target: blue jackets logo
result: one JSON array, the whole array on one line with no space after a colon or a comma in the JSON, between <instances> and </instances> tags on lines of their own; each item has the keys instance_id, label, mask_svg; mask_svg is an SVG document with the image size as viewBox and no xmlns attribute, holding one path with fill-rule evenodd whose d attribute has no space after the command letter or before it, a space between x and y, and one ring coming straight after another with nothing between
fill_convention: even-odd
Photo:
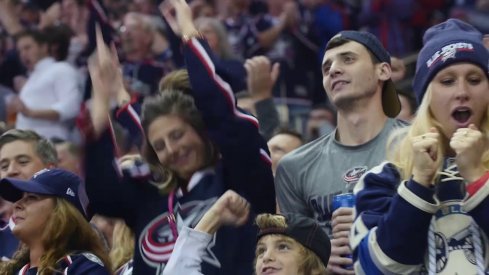
<instances>
[{"instance_id":1,"label":"blue jackets logo","mask_svg":"<svg viewBox=\"0 0 489 275\"><path fill-rule=\"evenodd\" d=\"M165 212L152 220L145 228L140 236L138 243L140 253L144 261L149 265L157 269L157 274L162 274L164 268L170 257L174 247L176 240L172 233L168 218L169 213ZM218 199L216 197L201 201L193 201L187 202L181 205L178 202L175 207L175 215L178 231L184 226L193 228L211 205ZM203 258L205 262L220 268L220 263L214 254L211 250L214 246L215 242L215 235L207 249L207 253Z\"/></svg>"},{"instance_id":2,"label":"blue jackets logo","mask_svg":"<svg viewBox=\"0 0 489 275\"><path fill-rule=\"evenodd\" d=\"M367 170L368 169L367 166L359 166L350 169L344 174L343 179L347 185L356 184L361 177Z\"/></svg>"}]
</instances>

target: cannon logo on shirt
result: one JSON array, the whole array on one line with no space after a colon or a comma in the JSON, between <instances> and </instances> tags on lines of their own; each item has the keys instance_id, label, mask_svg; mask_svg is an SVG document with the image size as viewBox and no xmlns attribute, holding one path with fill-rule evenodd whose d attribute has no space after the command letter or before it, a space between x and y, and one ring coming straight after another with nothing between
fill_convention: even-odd
<instances>
[{"instance_id":1,"label":"cannon logo on shirt","mask_svg":"<svg viewBox=\"0 0 489 275\"><path fill-rule=\"evenodd\" d=\"M446 237L442 232L435 232L436 258L436 272L441 273L447 268L448 273L452 270L448 267L450 259L453 263L451 265L453 269L453 265L464 266L465 264L465 268L470 268L470 265L476 265L476 251L473 240L474 237L467 228L465 228L451 237ZM484 245L482 245L482 254L484 254Z\"/></svg>"},{"instance_id":2,"label":"cannon logo on shirt","mask_svg":"<svg viewBox=\"0 0 489 275\"><path fill-rule=\"evenodd\" d=\"M152 220L145 228L142 233L138 242L140 253L144 261L149 265L157 269L156 274L162 274L165 266L169 259L173 250L176 240L172 233L168 217L169 213L165 212ZM180 205L178 202L175 207L175 215L178 232L184 226L193 228L204 214L213 204L218 199L216 197L202 201L191 201ZM207 249L206 254L202 259L209 264L220 268L220 263L217 258L211 250L215 244L215 234Z\"/></svg>"}]
</instances>

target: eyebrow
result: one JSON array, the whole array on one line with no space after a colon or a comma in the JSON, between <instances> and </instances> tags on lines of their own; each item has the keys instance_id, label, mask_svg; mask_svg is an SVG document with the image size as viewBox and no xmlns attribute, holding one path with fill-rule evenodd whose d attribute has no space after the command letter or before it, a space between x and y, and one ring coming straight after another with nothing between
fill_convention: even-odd
<instances>
[{"instance_id":1,"label":"eyebrow","mask_svg":"<svg viewBox=\"0 0 489 275\"><path fill-rule=\"evenodd\" d=\"M346 52L341 52L333 56L339 57L337 56L342 57L343 57L351 55L358 56L358 54L354 52L350 51L344 51ZM332 62L330 58L328 59L323 63L322 67L323 69L327 66L331 64L331 62Z\"/></svg>"},{"instance_id":2,"label":"eyebrow","mask_svg":"<svg viewBox=\"0 0 489 275\"><path fill-rule=\"evenodd\" d=\"M291 239L287 238L284 236L281 237L275 241L278 242L284 242L288 244L291 244L292 246L293 242Z\"/></svg>"},{"instance_id":3,"label":"eyebrow","mask_svg":"<svg viewBox=\"0 0 489 275\"><path fill-rule=\"evenodd\" d=\"M274 242L276 243L283 242L293 245L291 244L294 244L294 240L289 237L285 236L281 236L283 235L279 236ZM265 245L263 241L259 240L261 241L258 241L256 246L258 247L260 245Z\"/></svg>"}]
</instances>

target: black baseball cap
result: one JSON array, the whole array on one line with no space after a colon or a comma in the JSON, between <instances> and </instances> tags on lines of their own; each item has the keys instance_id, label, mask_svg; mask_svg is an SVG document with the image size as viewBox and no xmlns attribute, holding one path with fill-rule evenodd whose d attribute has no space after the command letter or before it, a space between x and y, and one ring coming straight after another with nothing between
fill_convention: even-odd
<instances>
[{"instance_id":1,"label":"black baseball cap","mask_svg":"<svg viewBox=\"0 0 489 275\"><path fill-rule=\"evenodd\" d=\"M365 47L381 62L385 62L391 65L391 59L390 55L377 38L372 34L368 32L360 31L354 31L349 30L345 31L342 31L329 40L339 37L341 37L361 44ZM393 118L397 116L401 110L401 106L395 86L394 82L390 79L384 82L382 94L382 104L384 113L389 117Z\"/></svg>"},{"instance_id":2,"label":"black baseball cap","mask_svg":"<svg viewBox=\"0 0 489 275\"><path fill-rule=\"evenodd\" d=\"M257 236L258 239L266 235L273 234L278 234L287 236L293 239L312 251L316 254L325 266L327 266L331 251L331 244L328 236L315 220L296 213L282 214L286 220L287 228L281 228L273 227L260 229L260 230Z\"/></svg>"},{"instance_id":3,"label":"black baseball cap","mask_svg":"<svg viewBox=\"0 0 489 275\"><path fill-rule=\"evenodd\" d=\"M72 204L81 212L84 217L88 219L88 216L79 196L79 190L82 185L82 181L80 177L73 173L60 169L44 169L34 174L34 175L31 179L26 181L14 178L5 178L0 181L0 196L6 200L11 202L15 202L21 199L24 192L26 192L63 198Z\"/></svg>"}]
</instances>

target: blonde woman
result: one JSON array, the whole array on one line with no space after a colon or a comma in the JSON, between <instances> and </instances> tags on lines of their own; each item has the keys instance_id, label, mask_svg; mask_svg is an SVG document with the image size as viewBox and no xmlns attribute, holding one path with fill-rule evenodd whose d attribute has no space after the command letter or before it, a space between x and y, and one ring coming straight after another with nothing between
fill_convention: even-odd
<instances>
[{"instance_id":1,"label":"blonde woman","mask_svg":"<svg viewBox=\"0 0 489 275\"><path fill-rule=\"evenodd\" d=\"M303 216L292 214L281 215L261 214L256 217L256 224L259 228L254 263L255 275L271 274L280 275L327 275L326 267L329 259L331 247L330 241L327 235L314 220ZM200 264L205 254L205 248L212 239L212 235L223 226L240 226L247 221L249 213L249 205L245 199L231 190L223 194L206 213L194 229L184 228L175 245L174 251L163 274L165 275L176 274L199 275L204 274L201 270Z\"/></svg>"},{"instance_id":2,"label":"blonde woman","mask_svg":"<svg viewBox=\"0 0 489 275\"><path fill-rule=\"evenodd\" d=\"M81 179L73 173L58 169L45 169L38 172L28 181L10 178L5 178L0 181L0 197L14 203L14 209L9 225L13 233L23 244L22 248L15 254L13 260L0 264L0 274L38 274L42 275L63 273L72 275L79 274L93 274L98 275L111 274L108 258L98 237L86 219L85 211L78 195Z\"/></svg>"},{"instance_id":3,"label":"blonde woman","mask_svg":"<svg viewBox=\"0 0 489 275\"><path fill-rule=\"evenodd\" d=\"M351 232L350 244L354 250L355 271L360 274L487 274L489 258L487 237L489 233L489 186L487 182L489 178L489 74L488 70L489 54L482 44L482 35L474 27L458 20L451 19L427 30L424 36L424 45L419 54L413 86L420 107L412 125L393 139L388 160L365 174L355 188L357 217Z\"/></svg>"}]
</instances>

